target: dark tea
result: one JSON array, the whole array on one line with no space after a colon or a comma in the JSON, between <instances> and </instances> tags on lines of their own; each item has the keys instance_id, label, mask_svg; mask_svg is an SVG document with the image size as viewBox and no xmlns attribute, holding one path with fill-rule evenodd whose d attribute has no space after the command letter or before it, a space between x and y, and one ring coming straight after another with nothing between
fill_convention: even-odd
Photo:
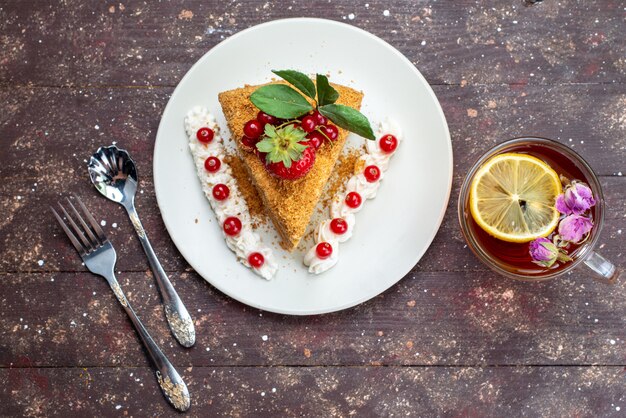
<instances>
[{"instance_id":1,"label":"dark tea","mask_svg":"<svg viewBox=\"0 0 626 418\"><path fill-rule=\"evenodd\" d=\"M495 264L504 270L531 278L559 272L578 257L585 238L578 242L564 241L559 233L578 234L585 231L575 230L581 225L575 224L569 229L563 230L561 223L575 221L587 223L595 219L596 207L585 208L584 216L572 215L569 210L554 210L558 196L563 200L563 191L571 189L572 184L591 184L586 176L584 166L549 144L529 141L511 146L493 155L472 173L471 188L465 199L465 205L462 215L466 224L467 234L471 235L476 247ZM538 224L534 244L540 255L532 253L529 226L524 223ZM532 199L525 201L523 196L511 195L513 179ZM490 172L479 179L481 184L474 185L474 178L481 176L481 170L499 157L503 161L489 168ZM558 251L559 257L547 262L540 262L543 253L548 252L545 248ZM507 196L509 202L515 199L517 203L502 207L502 196ZM481 196L481 201L476 204L472 193ZM474 215L477 211L492 212L486 215ZM570 191L574 198L579 197L574 189ZM526 169L524 164L532 166L535 162L537 167ZM567 213L576 218L565 219ZM555 198L555 190L560 190ZM539 171L542 167L547 173ZM481 224L476 221L475 216L480 220ZM516 222L525 224L515 226ZM554 171L546 169L546 165ZM555 180L554 173L558 176Z\"/></svg>"}]
</instances>

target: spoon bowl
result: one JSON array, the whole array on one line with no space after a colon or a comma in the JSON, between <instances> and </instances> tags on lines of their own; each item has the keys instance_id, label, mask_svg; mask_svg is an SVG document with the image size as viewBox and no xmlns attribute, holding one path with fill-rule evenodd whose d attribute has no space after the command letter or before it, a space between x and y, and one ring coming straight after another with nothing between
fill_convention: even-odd
<instances>
[{"instance_id":1,"label":"spoon bowl","mask_svg":"<svg viewBox=\"0 0 626 418\"><path fill-rule=\"evenodd\" d=\"M137 189L138 179L135 163L127 152L113 145L106 147L100 147L91 157L88 164L88 170L91 181L99 192L108 199L123 205L132 204Z\"/></svg>"}]
</instances>

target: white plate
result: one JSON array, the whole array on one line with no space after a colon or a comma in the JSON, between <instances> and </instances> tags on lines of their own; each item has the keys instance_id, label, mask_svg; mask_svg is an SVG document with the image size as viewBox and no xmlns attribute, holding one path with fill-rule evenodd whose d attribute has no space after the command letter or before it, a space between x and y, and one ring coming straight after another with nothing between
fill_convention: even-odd
<instances>
[{"instance_id":1,"label":"white plate","mask_svg":"<svg viewBox=\"0 0 626 418\"><path fill-rule=\"evenodd\" d=\"M434 93L418 70L397 50L372 34L345 24L321 19L301 18L274 21L247 29L229 38L206 53L189 71L178 85L165 109L157 134L154 155L154 181L157 200L167 229L177 247L188 262L204 279L229 296L253 307L284 314L305 315L333 312L353 306L376 296L403 278L418 262L432 241L442 221L450 193L453 167L450 137L444 115ZM226 246L211 209L202 192L188 148L182 122L186 112L195 105L207 106L215 115L226 136L225 122L216 96L219 92L250 84L267 82L272 76L271 69L296 69L308 73L329 73L331 81L355 87L365 93L362 110L374 124L389 115L403 128L405 138L394 157L376 198L366 202L364 209L357 214L357 224L352 239L340 246L340 260L335 267L319 276L310 275L302 264L302 253L289 254L277 249L277 258L281 267L273 281L265 281L240 264ZM350 141L357 142L366 140L353 136ZM271 242L269 235L263 241Z\"/></svg>"}]
</instances>

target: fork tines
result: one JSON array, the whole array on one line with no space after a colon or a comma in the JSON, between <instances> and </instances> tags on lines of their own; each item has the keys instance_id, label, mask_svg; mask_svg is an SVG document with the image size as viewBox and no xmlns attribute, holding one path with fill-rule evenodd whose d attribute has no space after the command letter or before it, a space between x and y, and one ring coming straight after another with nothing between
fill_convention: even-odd
<instances>
[{"instance_id":1,"label":"fork tines","mask_svg":"<svg viewBox=\"0 0 626 418\"><path fill-rule=\"evenodd\" d=\"M67 203L74 218L68 212L59 201L58 204L67 222L59 214L52 206L50 208L60 225L78 252L82 255L88 254L102 246L107 240L103 230L91 214L78 196L74 195L73 196L87 221L87 224L70 199L66 198ZM74 219L78 221L78 225Z\"/></svg>"}]
</instances>

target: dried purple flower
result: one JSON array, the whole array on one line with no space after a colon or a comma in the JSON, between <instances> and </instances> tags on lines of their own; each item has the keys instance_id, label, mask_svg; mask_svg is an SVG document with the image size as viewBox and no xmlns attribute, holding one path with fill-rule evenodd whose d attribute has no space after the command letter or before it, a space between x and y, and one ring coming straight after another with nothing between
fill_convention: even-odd
<instances>
[{"instance_id":1,"label":"dried purple flower","mask_svg":"<svg viewBox=\"0 0 626 418\"><path fill-rule=\"evenodd\" d=\"M596 202L593 196L592 190L583 182L574 181L569 185L567 186L563 194L562 194L557 197L555 206L558 211L566 215L575 214L579 216L595 205Z\"/></svg>"},{"instance_id":2,"label":"dried purple flower","mask_svg":"<svg viewBox=\"0 0 626 418\"><path fill-rule=\"evenodd\" d=\"M571 214L572 212L565 202L564 193L560 194L556 197L555 205L555 208L561 213L567 215Z\"/></svg>"},{"instance_id":3,"label":"dried purple flower","mask_svg":"<svg viewBox=\"0 0 626 418\"><path fill-rule=\"evenodd\" d=\"M538 238L530 243L529 248L529 252L534 262L539 265L546 267L551 267L557 259L559 251L557 247L547 238Z\"/></svg>"},{"instance_id":4,"label":"dried purple flower","mask_svg":"<svg viewBox=\"0 0 626 418\"><path fill-rule=\"evenodd\" d=\"M546 238L537 238L529 244L529 251L534 263L543 267L549 268L557 261L570 261L571 259L564 251L560 249L552 242Z\"/></svg>"},{"instance_id":5,"label":"dried purple flower","mask_svg":"<svg viewBox=\"0 0 626 418\"><path fill-rule=\"evenodd\" d=\"M572 214L562 219L558 228L559 238L562 240L571 242L576 244L581 242L586 235L590 232L593 226L593 222L592 219L576 214Z\"/></svg>"}]
</instances>

